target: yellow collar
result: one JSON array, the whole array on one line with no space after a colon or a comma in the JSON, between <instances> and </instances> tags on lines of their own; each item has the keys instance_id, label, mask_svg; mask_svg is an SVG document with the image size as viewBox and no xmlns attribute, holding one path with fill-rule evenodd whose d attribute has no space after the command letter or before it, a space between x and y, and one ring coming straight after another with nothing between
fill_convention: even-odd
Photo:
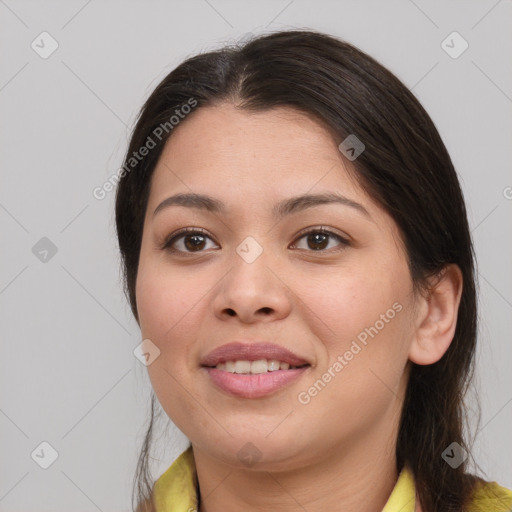
<instances>
[{"instance_id":1,"label":"yellow collar","mask_svg":"<svg viewBox=\"0 0 512 512\"><path fill-rule=\"evenodd\" d=\"M159 478L154 485L154 496L156 512L188 512L197 511L198 483L192 448L188 447ZM500 486L494 482L488 482L479 486L472 501L471 512L502 512L510 511L512 506L512 491ZM409 469L405 468L400 472L398 480L382 512L415 512L415 486L413 477Z\"/></svg>"}]
</instances>

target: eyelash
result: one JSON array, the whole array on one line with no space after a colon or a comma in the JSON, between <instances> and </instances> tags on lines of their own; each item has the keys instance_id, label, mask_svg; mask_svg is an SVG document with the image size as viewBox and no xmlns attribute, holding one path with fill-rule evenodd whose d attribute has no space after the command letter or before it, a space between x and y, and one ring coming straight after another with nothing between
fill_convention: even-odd
<instances>
[{"instance_id":1,"label":"eyelash","mask_svg":"<svg viewBox=\"0 0 512 512\"><path fill-rule=\"evenodd\" d=\"M166 238L160 247L162 250L166 250L172 253L182 255L190 255L199 254L205 251L183 251L175 249L171 246L177 241L187 235L198 234L211 239L211 238L203 228L183 228ZM311 228L307 228L298 234L296 240L299 240L310 234L315 234L319 233L325 235L335 238L340 241L342 247L334 250L327 250L323 249L315 250L299 249L307 252L318 253L327 253L329 254L339 252L345 249L351 243L347 239L321 226L322 227Z\"/></svg>"}]
</instances>

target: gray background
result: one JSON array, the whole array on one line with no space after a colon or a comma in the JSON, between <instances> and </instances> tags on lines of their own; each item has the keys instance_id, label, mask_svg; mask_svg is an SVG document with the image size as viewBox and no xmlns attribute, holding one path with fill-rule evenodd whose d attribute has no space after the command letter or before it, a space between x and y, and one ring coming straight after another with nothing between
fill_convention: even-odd
<instances>
[{"instance_id":1,"label":"gray background","mask_svg":"<svg viewBox=\"0 0 512 512\"><path fill-rule=\"evenodd\" d=\"M299 1L248 1L201 0L165 2L119 1L28 1L0 0L0 80L2 183L0 198L1 245L0 306L2 334L0 426L0 511L117 511L129 509L133 474L147 416L150 385L145 368L132 354L141 337L122 292L113 218L113 191L102 201L93 198L92 191L118 170L138 108L157 83L185 57L252 33L297 27L323 30L355 44L388 66L419 98L435 122L459 172L467 203L479 264L481 323L477 364L477 388L481 392L482 416L473 454L488 478L512 488L512 407L511 340L512 327L511 224L512 98L511 1ZM155 478L167 468L184 446L184 437L168 426L164 417L159 430L163 435L153 453ZM470 44L458 58L449 57L440 44L455 30ZM47 30L60 46L45 60L30 47L33 41L49 50L38 34ZM58 459L46 470L37 463L51 454L44 440L58 452ZM48 244L47 237L58 251L43 253Z\"/></svg>"}]
</instances>

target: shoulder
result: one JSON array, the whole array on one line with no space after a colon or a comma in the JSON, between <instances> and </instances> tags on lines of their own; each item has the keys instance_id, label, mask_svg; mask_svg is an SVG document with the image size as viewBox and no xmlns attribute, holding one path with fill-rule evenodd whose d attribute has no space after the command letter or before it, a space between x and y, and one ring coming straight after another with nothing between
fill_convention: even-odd
<instances>
[{"instance_id":1,"label":"shoulder","mask_svg":"<svg viewBox=\"0 0 512 512\"><path fill-rule=\"evenodd\" d=\"M470 501L469 502L468 512L510 512L512 509L512 490L511 490L500 485L496 482L488 482L480 479L476 484Z\"/></svg>"}]
</instances>

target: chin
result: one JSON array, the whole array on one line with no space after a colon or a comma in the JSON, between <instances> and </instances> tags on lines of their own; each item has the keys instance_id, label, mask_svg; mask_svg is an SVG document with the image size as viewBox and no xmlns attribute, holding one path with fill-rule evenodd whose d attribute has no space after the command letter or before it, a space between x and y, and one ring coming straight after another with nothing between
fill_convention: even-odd
<instances>
[{"instance_id":1,"label":"chin","mask_svg":"<svg viewBox=\"0 0 512 512\"><path fill-rule=\"evenodd\" d=\"M233 438L227 434L221 439L215 439L200 443L201 449L211 457L221 460L225 464L241 469L247 469L257 471L282 471L297 468L297 464L304 458L304 450L311 450L311 447L303 446L296 442L290 442L291 436L289 432L283 432L281 436L276 432L269 434L269 429L263 433L249 432L245 431L236 433L232 430ZM299 439L307 439L303 435Z\"/></svg>"}]
</instances>

